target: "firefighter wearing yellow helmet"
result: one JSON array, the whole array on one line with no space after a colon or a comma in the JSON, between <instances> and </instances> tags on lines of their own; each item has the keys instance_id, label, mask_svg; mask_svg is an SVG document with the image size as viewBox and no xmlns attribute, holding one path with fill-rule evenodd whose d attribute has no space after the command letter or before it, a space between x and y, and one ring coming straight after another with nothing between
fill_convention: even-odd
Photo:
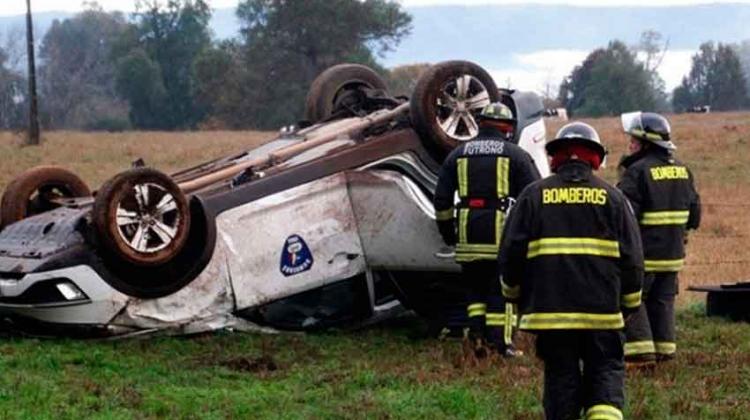
<instances>
[{"instance_id":1,"label":"firefighter wearing yellow helmet","mask_svg":"<svg viewBox=\"0 0 750 420\"><path fill-rule=\"evenodd\" d=\"M514 318L506 313L497 276L497 255L506 214L515 198L529 184L541 178L531 156L513 142L516 121L509 107L501 103L491 103L484 108L479 116L479 132L475 138L459 145L446 159L441 168L434 198L434 204L439 231L447 244L455 247L455 259L462 267L462 278L468 293L467 313L470 326L470 338L479 354L486 352L488 346L506 356L518 355L511 343L512 325L505 325Z\"/></svg>"}]
</instances>

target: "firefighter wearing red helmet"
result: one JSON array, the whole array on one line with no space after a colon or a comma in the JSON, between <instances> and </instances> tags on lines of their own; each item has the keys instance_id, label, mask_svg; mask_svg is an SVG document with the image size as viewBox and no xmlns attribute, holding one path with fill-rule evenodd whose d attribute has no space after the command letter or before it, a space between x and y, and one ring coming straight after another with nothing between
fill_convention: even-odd
<instances>
[{"instance_id":1,"label":"firefighter wearing red helmet","mask_svg":"<svg viewBox=\"0 0 750 420\"><path fill-rule=\"evenodd\" d=\"M546 419L579 419L583 413L586 419L621 420L624 401L624 317L640 306L643 257L637 222L624 194L592 173L600 167L606 153L595 130L587 124L575 122L563 127L547 146L553 175L530 185L522 192L507 221L499 254L499 268L503 294L508 302L519 302L520 329L536 334L536 352L544 363L544 410Z\"/></svg>"},{"instance_id":2,"label":"firefighter wearing red helmet","mask_svg":"<svg viewBox=\"0 0 750 420\"><path fill-rule=\"evenodd\" d=\"M497 277L497 254L506 213L510 207L514 198L530 183L539 179L540 175L530 155L511 141L514 137L515 120L509 107L501 103L493 103L486 106L479 115L479 131L477 137L458 146L446 159L439 172L439 177L434 198L434 204L439 231L447 244L455 247L455 259L462 267L462 277L468 292L467 314L469 318L470 338L479 354L486 351L486 345L506 356L513 356L517 354L512 346L511 338L512 325L504 328L512 318L506 311Z\"/></svg>"},{"instance_id":3,"label":"firefighter wearing red helmet","mask_svg":"<svg viewBox=\"0 0 750 420\"><path fill-rule=\"evenodd\" d=\"M636 365L671 359L676 351L674 308L675 297L678 292L678 273L683 266L685 255L684 244L687 230L699 228L701 213L700 198L695 188L691 171L674 157L675 146L671 138L671 126L664 116L653 113L634 112L622 115L623 130L630 136L630 154L620 162L622 176L618 186L629 199L639 220L645 257L645 272L643 293L644 306L627 322L625 352L626 360L630 363Z\"/></svg>"}]
</instances>

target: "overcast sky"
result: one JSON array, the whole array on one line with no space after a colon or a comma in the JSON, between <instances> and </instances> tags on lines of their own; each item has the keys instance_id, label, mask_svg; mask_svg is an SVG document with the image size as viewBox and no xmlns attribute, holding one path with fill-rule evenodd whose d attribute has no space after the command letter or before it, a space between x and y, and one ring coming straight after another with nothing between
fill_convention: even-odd
<instances>
[{"instance_id":1,"label":"overcast sky","mask_svg":"<svg viewBox=\"0 0 750 420\"><path fill-rule=\"evenodd\" d=\"M714 3L750 3L750 0L626 0L614 0L610 1L600 0L539 0L531 1L509 0L400 0L406 6L416 6L446 4L479 5L484 4L522 4L526 3L549 4L565 4L595 6L620 6L624 5L635 6L659 6ZM75 11L81 9L83 1L75 0L32 0L32 10L37 11ZM25 12L25 0L0 0L0 15L13 15ZM108 10L120 10L129 11L134 8L135 0L99 0L98 3ZM232 7L237 4L239 0L208 0L211 6L217 8Z\"/></svg>"},{"instance_id":2,"label":"overcast sky","mask_svg":"<svg viewBox=\"0 0 750 420\"><path fill-rule=\"evenodd\" d=\"M585 58L589 51L577 50L542 50L514 57L515 64L506 68L488 69L500 86L510 86L521 89L538 91L551 82L557 83ZM566 4L582 6L641 6L645 7L723 3L750 3L750 0L616 0L609 1L601 0L538 0L532 1L506 0L399 0L404 6L453 5L513 4ZM659 71L669 90L678 85L683 75L689 71L693 51L681 50L669 50ZM31 0L34 12L49 11L77 11L83 9L83 0ZM25 0L0 0L0 16L25 13ZM135 0L97 0L107 10L133 11ZM236 6L239 0L206 0L214 8L226 8Z\"/></svg>"}]
</instances>

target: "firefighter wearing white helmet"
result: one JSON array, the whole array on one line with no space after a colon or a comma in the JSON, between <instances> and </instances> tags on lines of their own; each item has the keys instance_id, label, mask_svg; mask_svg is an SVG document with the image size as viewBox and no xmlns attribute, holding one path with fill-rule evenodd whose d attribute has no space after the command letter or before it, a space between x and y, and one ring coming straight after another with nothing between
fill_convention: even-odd
<instances>
[{"instance_id":1,"label":"firefighter wearing white helmet","mask_svg":"<svg viewBox=\"0 0 750 420\"><path fill-rule=\"evenodd\" d=\"M503 294L508 301L519 303L520 329L536 334L537 355L544 361L544 403L545 419L558 419L621 419L624 402L624 369L623 338L624 316L636 310L640 306L643 258L637 222L624 194L594 174L607 154L596 131L586 123L574 122L563 127L546 147L551 159L553 175L530 185L522 192L507 221L499 256L499 269Z\"/></svg>"},{"instance_id":2,"label":"firefighter wearing white helmet","mask_svg":"<svg viewBox=\"0 0 750 420\"><path fill-rule=\"evenodd\" d=\"M675 297L678 292L678 273L684 265L686 230L699 228L701 212L700 199L695 187L692 173L684 164L675 159L674 152L677 148L673 142L670 124L663 116L653 113L634 112L622 115L623 129L630 138L629 154L622 159L619 168L622 174L618 186L630 200L639 221L645 257L643 308L627 322L625 353L626 361L635 366L671 359L676 351L674 307Z\"/></svg>"},{"instance_id":3,"label":"firefighter wearing white helmet","mask_svg":"<svg viewBox=\"0 0 750 420\"><path fill-rule=\"evenodd\" d=\"M512 142L516 121L509 107L501 103L490 103L479 114L479 132L476 138L461 144L447 157L440 170L434 200L438 228L446 243L455 247L455 259L462 267L462 278L467 291L467 314L469 321L471 339L478 354L484 354L489 350L494 350L505 356L514 356L519 354L512 345L512 325L508 325L513 318L509 312L512 308L504 304L497 275L497 254L506 213L514 200L526 186L540 177L532 158L527 152ZM456 192L460 201L455 202Z\"/></svg>"}]
</instances>

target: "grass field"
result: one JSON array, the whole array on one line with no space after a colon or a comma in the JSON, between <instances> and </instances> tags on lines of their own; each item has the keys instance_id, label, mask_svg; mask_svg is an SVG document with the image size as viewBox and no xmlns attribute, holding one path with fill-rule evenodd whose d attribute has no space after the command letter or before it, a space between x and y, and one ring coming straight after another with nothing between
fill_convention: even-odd
<instances>
[{"instance_id":1,"label":"grass field","mask_svg":"<svg viewBox=\"0 0 750 420\"><path fill-rule=\"evenodd\" d=\"M460 342L412 338L420 328L419 320L407 319L359 332L333 331L321 334L264 336L224 333L188 338L163 338L109 342L0 338L0 418L474 418L541 419L541 366L532 356L510 362L496 359L478 361L464 355ZM680 293L678 328L679 352L677 360L653 373L628 374L626 417L634 419L745 419L750 411L750 326L703 317L702 294ZM706 209L702 229L690 238L688 264L682 275L682 285L744 280L750 276L750 251L745 244L750 233L744 208L750 205L750 114L679 115L672 120L680 156L695 172ZM274 134L235 132L90 134L54 132L46 134L43 147L18 147L19 139L11 133L0 133L0 189L19 171L40 164L57 164L72 168L94 187L142 156L148 164L169 172L262 142ZM613 153L603 176L614 181L614 164L627 146L616 119L591 120ZM521 346L530 353L530 337L522 337ZM551 123L547 129L553 133L560 124Z\"/></svg>"}]
</instances>

